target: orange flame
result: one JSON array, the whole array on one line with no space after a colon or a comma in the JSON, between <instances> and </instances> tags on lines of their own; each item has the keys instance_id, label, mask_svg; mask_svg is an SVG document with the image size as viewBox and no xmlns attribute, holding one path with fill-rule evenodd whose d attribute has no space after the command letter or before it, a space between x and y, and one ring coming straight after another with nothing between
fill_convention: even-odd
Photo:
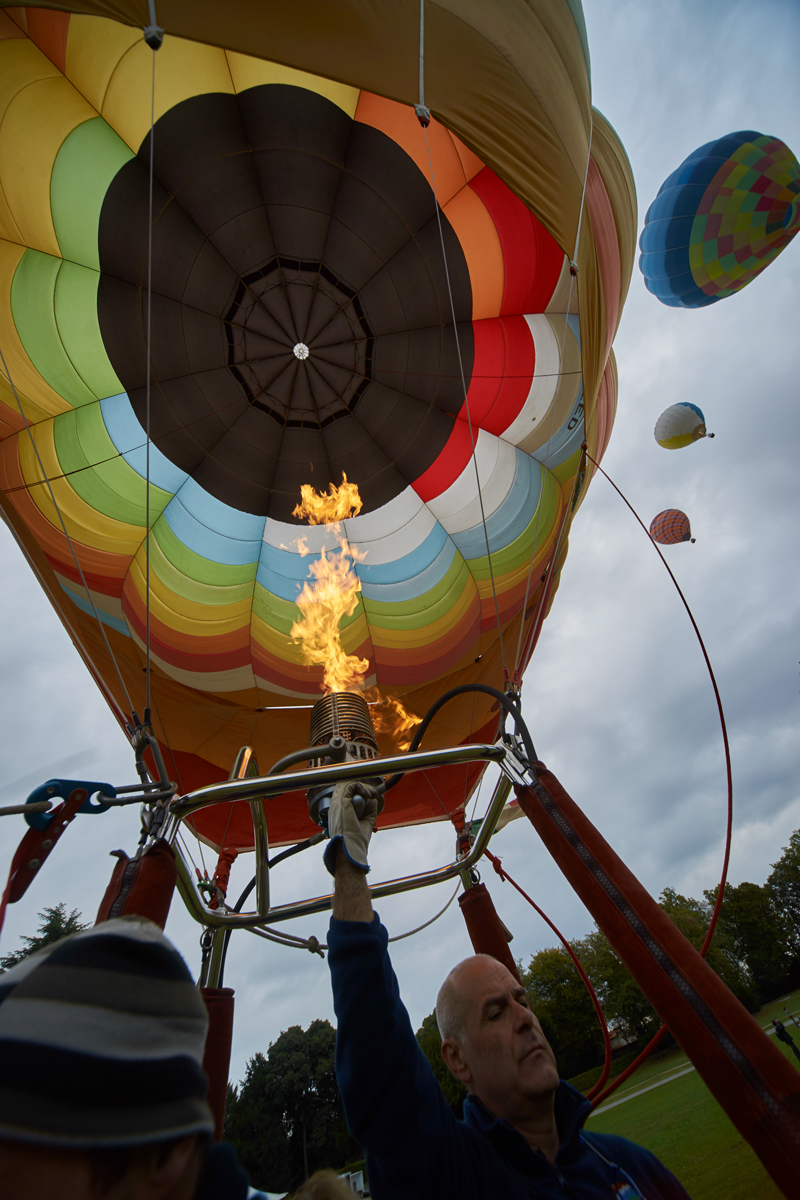
<instances>
[{"instance_id":1,"label":"orange flame","mask_svg":"<svg viewBox=\"0 0 800 1200\"><path fill-rule=\"evenodd\" d=\"M390 737L399 751L404 751L409 748L414 731L421 722L421 718L407 710L399 698L389 695L381 696L377 689L373 689L365 695L371 705L371 716L376 734L384 734Z\"/></svg>"},{"instance_id":2,"label":"orange flame","mask_svg":"<svg viewBox=\"0 0 800 1200\"><path fill-rule=\"evenodd\" d=\"M309 564L310 579L305 582L296 602L304 617L292 625L289 636L301 646L306 663L323 667L323 692L354 690L362 692L369 703L376 733L389 736L399 751L409 747L412 732L422 719L409 712L397 697L381 694L377 688L363 689L364 680L370 660L347 654L342 646L340 624L343 617L352 615L357 607L361 583L354 569L355 564L364 560L366 555L350 544L341 526L342 521L361 512L362 502L357 484L349 482L343 472L341 486L330 484L327 493L317 493L311 485L301 485L301 501L292 512L294 516L307 519L310 525L326 524L331 526L339 544L339 550L328 551L323 545L319 559ZM306 538L301 536L294 544L302 555L310 553Z\"/></svg>"},{"instance_id":3,"label":"orange flame","mask_svg":"<svg viewBox=\"0 0 800 1200\"><path fill-rule=\"evenodd\" d=\"M292 515L299 519L306 518L310 525L327 524L337 524L343 520L355 516L361 511L362 503L357 484L349 482L345 473L342 472L342 484L338 487L331 482L327 493L317 493L311 485L301 485L301 503L294 508Z\"/></svg>"},{"instance_id":4,"label":"orange flame","mask_svg":"<svg viewBox=\"0 0 800 1200\"><path fill-rule=\"evenodd\" d=\"M306 581L296 602L304 618L292 624L290 637L300 645L308 665L323 665L323 692L341 691L359 688L369 667L369 660L347 654L342 646L340 624L342 618L355 612L362 585L354 569L355 563L365 560L365 554L350 546L340 524L342 520L359 512L362 504L357 485L349 482L344 472L341 486L330 484L328 493L318 493L309 485L301 485L301 502L293 511L293 515L307 518L310 524L331 524L340 548L330 552L323 546L318 560L309 565L310 580ZM300 554L310 553L306 539L301 537L296 543Z\"/></svg>"}]
</instances>

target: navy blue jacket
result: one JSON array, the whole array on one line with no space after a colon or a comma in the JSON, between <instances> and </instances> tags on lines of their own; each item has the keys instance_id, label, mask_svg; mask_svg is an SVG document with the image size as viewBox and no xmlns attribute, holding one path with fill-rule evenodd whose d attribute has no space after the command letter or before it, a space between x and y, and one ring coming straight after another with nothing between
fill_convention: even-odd
<instances>
[{"instance_id":1,"label":"navy blue jacket","mask_svg":"<svg viewBox=\"0 0 800 1200\"><path fill-rule=\"evenodd\" d=\"M508 1200L578 1197L594 1200L641 1196L646 1200L688 1200L686 1191L652 1153L620 1137L581 1132L591 1106L582 1094L562 1080L555 1098L555 1112L561 1142L554 1166L504 1119L497 1119L472 1095L464 1102L465 1121L457 1121L416 1039L401 999L387 950L388 936L376 915L371 923L331 920L328 938L330 969L337 1022L336 1073L352 1136L365 1148L372 1195L379 1200L482 1200L496 1196ZM625 1193L626 1174L637 1190Z\"/></svg>"}]
</instances>

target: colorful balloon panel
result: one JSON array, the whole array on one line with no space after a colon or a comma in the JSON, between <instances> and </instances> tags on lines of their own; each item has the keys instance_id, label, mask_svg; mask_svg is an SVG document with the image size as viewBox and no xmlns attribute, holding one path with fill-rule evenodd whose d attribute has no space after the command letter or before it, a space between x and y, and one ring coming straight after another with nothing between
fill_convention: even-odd
<instances>
[{"instance_id":1,"label":"colorful balloon panel","mask_svg":"<svg viewBox=\"0 0 800 1200\"><path fill-rule=\"evenodd\" d=\"M699 407L689 402L679 402L670 406L659 416L654 429L654 437L658 444L664 448L671 449L683 448L705 437L707 433L704 414Z\"/></svg>"},{"instance_id":2,"label":"colorful balloon panel","mask_svg":"<svg viewBox=\"0 0 800 1200\"><path fill-rule=\"evenodd\" d=\"M686 514L676 509L668 509L661 512L652 520L649 530L651 538L657 543L665 545L677 544L683 542L692 541L690 521Z\"/></svg>"},{"instance_id":3,"label":"colorful balloon panel","mask_svg":"<svg viewBox=\"0 0 800 1200\"><path fill-rule=\"evenodd\" d=\"M420 715L444 689L471 679L503 684L497 616L511 645L536 611L543 565L552 559L585 438L600 453L610 434L617 389L612 359L607 360L599 395L583 396L581 320L564 252L532 212L479 157L436 120L428 133L458 337L456 343L426 142L412 109L363 90L210 46L168 37L157 57L152 247L151 442L147 450L147 292L151 56L138 31L97 18L42 13L27 24L21 10L0 27L0 64L7 80L0 165L0 336L27 425L8 386L0 394L7 437L0 443L2 507L117 715L129 712L95 622L99 615L133 703L141 708L147 603L145 534L149 512L150 637L154 718L167 763L183 791L225 776L240 744L254 744L263 770L288 748L306 742L309 708L320 695L321 669L307 667L289 634L310 563L337 543L330 528L301 526L292 514L304 482L322 490L345 474L358 484L365 507L344 529L361 554L359 605L343 623L344 648L369 660L368 684L399 695ZM436 819L459 802L477 774L460 771L396 788L383 824ZM497 720L489 704L465 699L443 713L431 733L442 744L492 736ZM200 836L252 844L247 808L198 817ZM309 825L302 797L270 808L270 836L276 844L305 836ZM593 184L598 223L615 219L598 171ZM605 235L602 271L618 285L622 274Z\"/></svg>"},{"instance_id":4,"label":"colorful balloon panel","mask_svg":"<svg viewBox=\"0 0 800 1200\"><path fill-rule=\"evenodd\" d=\"M752 131L741 130L696 149L665 181L647 212L640 242L640 266L647 289L667 306L693 308L705 306L738 292L765 269L790 242L800 228L797 200L800 189L800 165L791 150L778 139Z\"/></svg>"}]
</instances>

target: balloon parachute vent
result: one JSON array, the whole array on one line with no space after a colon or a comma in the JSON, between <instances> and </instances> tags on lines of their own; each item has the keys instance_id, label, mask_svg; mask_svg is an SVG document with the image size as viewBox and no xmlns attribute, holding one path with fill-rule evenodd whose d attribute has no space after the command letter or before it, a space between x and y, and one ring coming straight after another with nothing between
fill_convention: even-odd
<instances>
[{"instance_id":1,"label":"balloon parachute vent","mask_svg":"<svg viewBox=\"0 0 800 1200\"><path fill-rule=\"evenodd\" d=\"M379 758L379 750L368 704L360 693L346 692L332 692L319 700L314 706L311 717L309 742L311 746L329 747L333 738L339 739L340 761L370 760ZM325 828L332 790L330 786L309 789L308 798L311 819ZM325 760L331 761L332 756L329 752L323 756L310 760L310 765L314 767L322 766ZM376 786L383 782L381 778L371 778L364 781Z\"/></svg>"}]
</instances>

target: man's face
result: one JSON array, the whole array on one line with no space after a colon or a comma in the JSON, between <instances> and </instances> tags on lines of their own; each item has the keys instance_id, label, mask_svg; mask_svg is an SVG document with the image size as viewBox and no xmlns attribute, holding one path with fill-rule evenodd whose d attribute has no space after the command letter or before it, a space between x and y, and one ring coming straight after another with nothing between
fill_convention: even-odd
<instances>
[{"instance_id":1,"label":"man's face","mask_svg":"<svg viewBox=\"0 0 800 1200\"><path fill-rule=\"evenodd\" d=\"M559 1081L555 1057L530 1006L525 990L501 963L486 957L477 957L464 964L457 978L464 1020L463 1038L460 1042L460 1054L467 1073L462 1079L469 1091L477 1095L492 1113L512 1120L531 1108L551 1103Z\"/></svg>"},{"instance_id":2,"label":"man's face","mask_svg":"<svg viewBox=\"0 0 800 1200\"><path fill-rule=\"evenodd\" d=\"M106 1200L190 1200L195 1194L204 1155L196 1137L190 1135L173 1142L152 1144L135 1148L125 1171L115 1182L99 1188L90 1151L0 1139L0 1195L19 1200L97 1200L101 1196Z\"/></svg>"},{"instance_id":3,"label":"man's face","mask_svg":"<svg viewBox=\"0 0 800 1200\"><path fill-rule=\"evenodd\" d=\"M22 1200L51 1200L55 1196L60 1200L91 1200L94 1194L90 1161L84 1153L73 1150L0 1140L0 1177L9 1197L13 1196Z\"/></svg>"}]
</instances>

